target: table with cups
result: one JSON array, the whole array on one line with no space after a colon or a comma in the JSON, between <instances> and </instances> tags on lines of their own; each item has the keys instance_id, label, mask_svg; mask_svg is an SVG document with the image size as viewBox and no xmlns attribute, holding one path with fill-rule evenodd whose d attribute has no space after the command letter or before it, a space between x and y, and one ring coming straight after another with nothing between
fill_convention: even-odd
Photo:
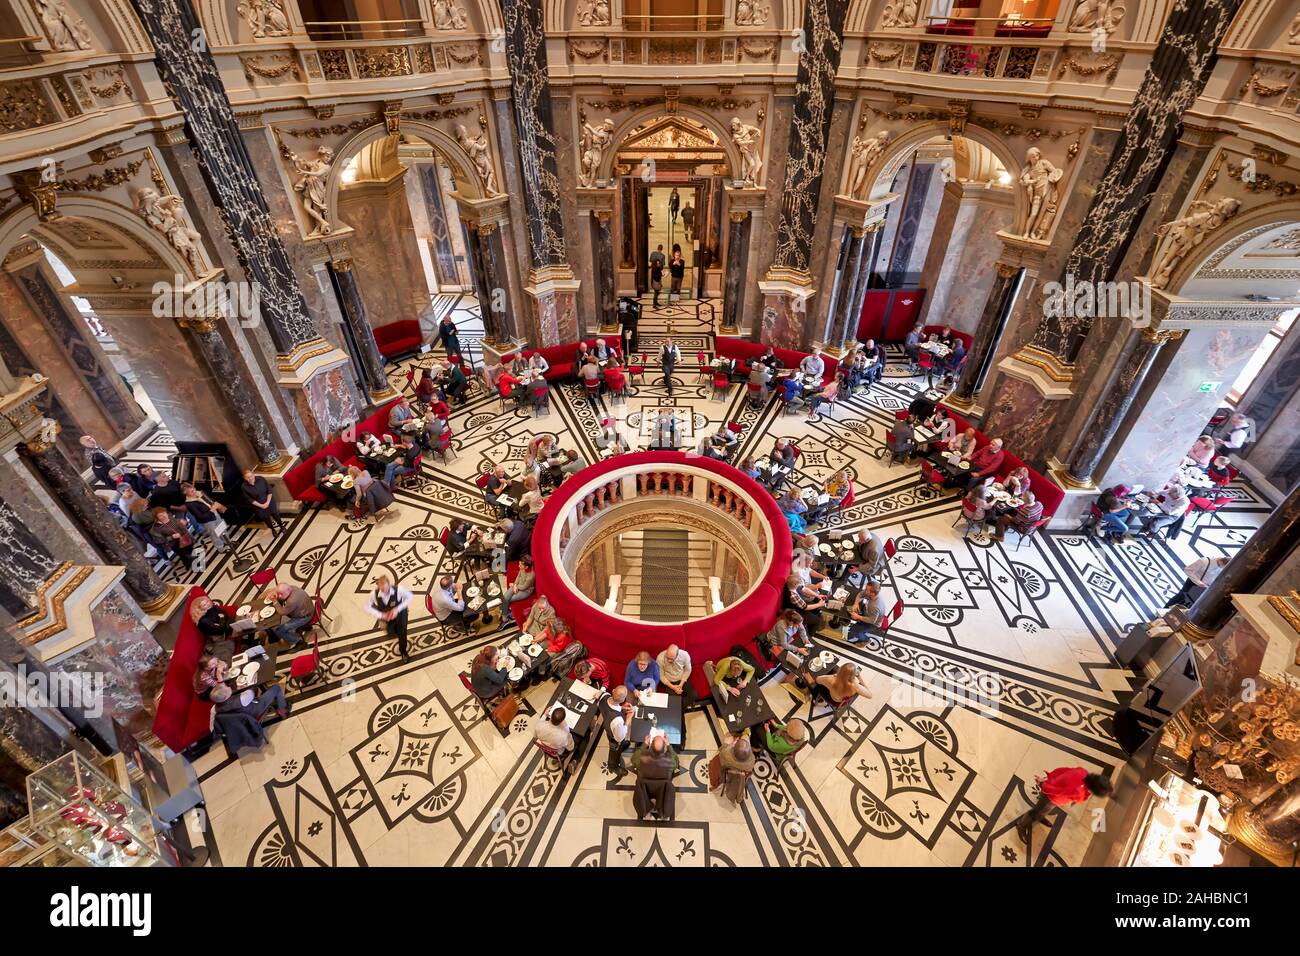
<instances>
[{"instance_id":1,"label":"table with cups","mask_svg":"<svg viewBox=\"0 0 1300 956\"><path fill-rule=\"evenodd\" d=\"M549 664L550 655L539 641L531 635L521 633L504 646L499 648L495 664L498 669L506 671L509 684L514 691L524 687L536 679L545 665Z\"/></svg>"}]
</instances>

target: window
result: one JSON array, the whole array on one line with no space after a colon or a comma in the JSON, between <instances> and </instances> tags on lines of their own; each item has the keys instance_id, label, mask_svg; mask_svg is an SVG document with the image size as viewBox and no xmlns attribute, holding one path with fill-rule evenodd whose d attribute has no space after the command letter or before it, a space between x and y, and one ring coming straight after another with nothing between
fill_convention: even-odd
<instances>
[{"instance_id":1,"label":"window","mask_svg":"<svg viewBox=\"0 0 1300 956\"><path fill-rule=\"evenodd\" d=\"M1229 391L1226 400L1229 405L1235 407L1289 331L1300 313L1300 309L1294 309L1281 314L1267 336L1247 363Z\"/></svg>"}]
</instances>

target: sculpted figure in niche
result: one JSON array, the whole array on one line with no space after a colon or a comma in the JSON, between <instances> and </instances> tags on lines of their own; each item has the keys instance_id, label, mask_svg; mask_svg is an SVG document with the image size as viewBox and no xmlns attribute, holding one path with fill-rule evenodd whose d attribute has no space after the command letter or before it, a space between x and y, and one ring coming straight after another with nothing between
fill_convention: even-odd
<instances>
[{"instance_id":1,"label":"sculpted figure in niche","mask_svg":"<svg viewBox=\"0 0 1300 956\"><path fill-rule=\"evenodd\" d=\"M578 17L579 23L584 26L609 26L612 21L610 5L608 0L586 0L579 6Z\"/></svg>"},{"instance_id":2,"label":"sculpted figure in niche","mask_svg":"<svg viewBox=\"0 0 1300 956\"><path fill-rule=\"evenodd\" d=\"M758 127L745 124L737 117L732 120L730 128L732 138L742 155L742 163L741 178L746 186L757 186L763 163L761 156L762 148L762 132Z\"/></svg>"},{"instance_id":3,"label":"sculpted figure in niche","mask_svg":"<svg viewBox=\"0 0 1300 956\"><path fill-rule=\"evenodd\" d=\"M581 185L586 188L592 187L597 179L604 152L612 141L615 125L611 118L594 127L584 122L581 142L582 148L581 166L579 176Z\"/></svg>"},{"instance_id":4,"label":"sculpted figure in niche","mask_svg":"<svg viewBox=\"0 0 1300 956\"><path fill-rule=\"evenodd\" d=\"M740 26L765 26L770 15L770 6L760 0L738 0L735 15L735 25Z\"/></svg>"},{"instance_id":5,"label":"sculpted figure in niche","mask_svg":"<svg viewBox=\"0 0 1300 956\"><path fill-rule=\"evenodd\" d=\"M238 6L238 11L248 24L254 38L279 37L290 34L290 25L281 0L241 0Z\"/></svg>"},{"instance_id":6,"label":"sculpted figure in niche","mask_svg":"<svg viewBox=\"0 0 1300 956\"><path fill-rule=\"evenodd\" d=\"M1288 27L1288 43L1292 45L1300 45L1300 14L1297 14Z\"/></svg>"},{"instance_id":7,"label":"sculpted figure in niche","mask_svg":"<svg viewBox=\"0 0 1300 956\"><path fill-rule=\"evenodd\" d=\"M485 193L490 196L498 194L489 144L485 134L481 132L476 135L470 135L463 125L457 124L456 129L457 140L470 156L484 186Z\"/></svg>"},{"instance_id":8,"label":"sculpted figure in niche","mask_svg":"<svg viewBox=\"0 0 1300 956\"><path fill-rule=\"evenodd\" d=\"M874 137L866 139L855 137L851 149L848 189L848 194L855 199L866 199L868 186L867 173L870 167L880 156L891 141L893 135L888 131L883 131Z\"/></svg>"},{"instance_id":9,"label":"sculpted figure in niche","mask_svg":"<svg viewBox=\"0 0 1300 956\"><path fill-rule=\"evenodd\" d=\"M889 0L884 9L882 17L881 26L885 28L906 28L916 26L919 14L919 0Z\"/></svg>"},{"instance_id":10,"label":"sculpted figure in niche","mask_svg":"<svg viewBox=\"0 0 1300 956\"><path fill-rule=\"evenodd\" d=\"M1124 6L1111 0L1082 0L1074 10L1068 23L1068 29L1072 32L1091 32L1099 27L1108 35L1113 34L1122 21L1127 9Z\"/></svg>"},{"instance_id":11,"label":"sculpted figure in niche","mask_svg":"<svg viewBox=\"0 0 1300 956\"><path fill-rule=\"evenodd\" d=\"M183 201L180 197L173 195L162 196L154 187L145 187L136 192L135 211L153 228L164 235L197 274L203 272L199 254L200 234L185 222Z\"/></svg>"},{"instance_id":12,"label":"sculpted figure in niche","mask_svg":"<svg viewBox=\"0 0 1300 956\"><path fill-rule=\"evenodd\" d=\"M65 5L64 0L33 0L34 8L53 49L62 52L72 52L92 49L91 34L85 22Z\"/></svg>"},{"instance_id":13,"label":"sculpted figure in niche","mask_svg":"<svg viewBox=\"0 0 1300 956\"><path fill-rule=\"evenodd\" d=\"M292 152L289 157L299 175L293 189L301 195L304 209L316 225L316 234L327 235L333 230L327 214L327 182L334 155L332 148L320 146L315 159L303 160Z\"/></svg>"},{"instance_id":14,"label":"sculpted figure in niche","mask_svg":"<svg viewBox=\"0 0 1300 956\"><path fill-rule=\"evenodd\" d=\"M463 30L467 28L467 17L463 8L449 0L433 0L433 14L435 27L440 30Z\"/></svg>"},{"instance_id":15,"label":"sculpted figure in niche","mask_svg":"<svg viewBox=\"0 0 1300 956\"><path fill-rule=\"evenodd\" d=\"M1058 210L1059 196L1059 184L1064 172L1044 158L1037 147L1031 147L1026 154L1026 162L1020 174L1019 183L1026 195L1029 208L1023 236L1034 239L1044 239L1049 233Z\"/></svg>"},{"instance_id":16,"label":"sculpted figure in niche","mask_svg":"<svg viewBox=\"0 0 1300 956\"><path fill-rule=\"evenodd\" d=\"M1154 262L1151 277L1151 286L1160 289L1167 285L1176 266L1213 231L1238 213L1241 203L1235 198L1224 197L1216 200L1196 200L1191 203L1187 215L1157 228L1156 235L1165 241Z\"/></svg>"}]
</instances>

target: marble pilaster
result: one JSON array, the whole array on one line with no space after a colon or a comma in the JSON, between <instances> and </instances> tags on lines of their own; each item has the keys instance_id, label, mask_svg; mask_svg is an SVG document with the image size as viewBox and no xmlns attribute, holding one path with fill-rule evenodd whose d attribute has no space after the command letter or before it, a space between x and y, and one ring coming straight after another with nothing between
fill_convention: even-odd
<instances>
[{"instance_id":1,"label":"marble pilaster","mask_svg":"<svg viewBox=\"0 0 1300 956\"><path fill-rule=\"evenodd\" d=\"M989 291L975 331L962 375L948 403L961 410L968 411L974 408L976 396L982 388L992 365L992 361L1024 284L1024 267L1000 261L994 267L995 277Z\"/></svg>"},{"instance_id":2,"label":"marble pilaster","mask_svg":"<svg viewBox=\"0 0 1300 956\"><path fill-rule=\"evenodd\" d=\"M482 200L472 200L458 194L452 194L459 208L467 258L475 293L479 300L485 328L485 348L489 357L495 351L497 355L508 354L524 342L520 328L523 304L517 300L513 292L516 287L507 243L511 236L508 199L504 195Z\"/></svg>"},{"instance_id":3,"label":"marble pilaster","mask_svg":"<svg viewBox=\"0 0 1300 956\"><path fill-rule=\"evenodd\" d=\"M440 164L436 161L415 164L412 169L414 181L418 185L428 222L430 251L436 278L440 289L450 286L460 288L460 279L456 267L450 222L442 189Z\"/></svg>"},{"instance_id":4,"label":"marble pilaster","mask_svg":"<svg viewBox=\"0 0 1300 956\"><path fill-rule=\"evenodd\" d=\"M750 225L753 217L750 211L733 209L728 216L727 248L723 292L723 311L719 333L733 335L738 333L746 284L744 280L750 244Z\"/></svg>"},{"instance_id":5,"label":"marble pilaster","mask_svg":"<svg viewBox=\"0 0 1300 956\"><path fill-rule=\"evenodd\" d=\"M19 620L38 608L40 590L60 565L37 535L33 533L9 503L0 498L0 549L5 555L5 560L0 563L0 607Z\"/></svg>"},{"instance_id":6,"label":"marble pilaster","mask_svg":"<svg viewBox=\"0 0 1300 956\"><path fill-rule=\"evenodd\" d=\"M611 210L595 210L592 215L594 221L597 288L597 311L600 318L600 330L605 333L617 333L619 329L617 313L617 302Z\"/></svg>"},{"instance_id":7,"label":"marble pilaster","mask_svg":"<svg viewBox=\"0 0 1300 956\"><path fill-rule=\"evenodd\" d=\"M827 308L828 316L821 347L829 356L838 357L842 354L848 332L848 328L854 316L853 309L854 295L869 239L864 229L846 225L844 235L840 241L840 253Z\"/></svg>"},{"instance_id":8,"label":"marble pilaster","mask_svg":"<svg viewBox=\"0 0 1300 956\"><path fill-rule=\"evenodd\" d=\"M337 294L343 319L350 330L357 352L361 371L372 402L378 403L390 399L396 394L389 382L385 370L385 361L375 340L372 326L367 317L366 308L353 268L353 261L350 255L344 254L330 259L327 265L331 281Z\"/></svg>"}]
</instances>

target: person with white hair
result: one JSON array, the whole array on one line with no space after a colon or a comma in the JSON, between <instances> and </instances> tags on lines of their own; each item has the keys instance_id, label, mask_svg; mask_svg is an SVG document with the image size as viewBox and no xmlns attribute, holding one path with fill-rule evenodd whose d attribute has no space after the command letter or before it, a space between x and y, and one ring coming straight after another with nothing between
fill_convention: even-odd
<instances>
[{"instance_id":1,"label":"person with white hair","mask_svg":"<svg viewBox=\"0 0 1300 956\"><path fill-rule=\"evenodd\" d=\"M315 600L301 587L280 582L271 594L272 603L283 616L284 620L271 630L274 635L291 646L295 646L303 641L302 636L298 633L299 629L311 623L315 615Z\"/></svg>"},{"instance_id":2,"label":"person with white hair","mask_svg":"<svg viewBox=\"0 0 1300 956\"><path fill-rule=\"evenodd\" d=\"M648 742L640 746L634 754L632 764L637 776L633 797L634 807L639 818L669 821L673 819L675 807L675 794L673 778L679 766L678 758L663 732L659 731L651 734Z\"/></svg>"},{"instance_id":3,"label":"person with white hair","mask_svg":"<svg viewBox=\"0 0 1300 956\"><path fill-rule=\"evenodd\" d=\"M718 751L720 778L718 791L734 805L738 805L744 800L747 790L747 782L755 764L755 756L750 742L743 736L725 741Z\"/></svg>"},{"instance_id":4,"label":"person with white hair","mask_svg":"<svg viewBox=\"0 0 1300 956\"><path fill-rule=\"evenodd\" d=\"M597 362L602 363L606 362L613 357L613 351L606 343L605 339L601 338L596 338L595 346L591 353L596 358Z\"/></svg>"}]
</instances>

